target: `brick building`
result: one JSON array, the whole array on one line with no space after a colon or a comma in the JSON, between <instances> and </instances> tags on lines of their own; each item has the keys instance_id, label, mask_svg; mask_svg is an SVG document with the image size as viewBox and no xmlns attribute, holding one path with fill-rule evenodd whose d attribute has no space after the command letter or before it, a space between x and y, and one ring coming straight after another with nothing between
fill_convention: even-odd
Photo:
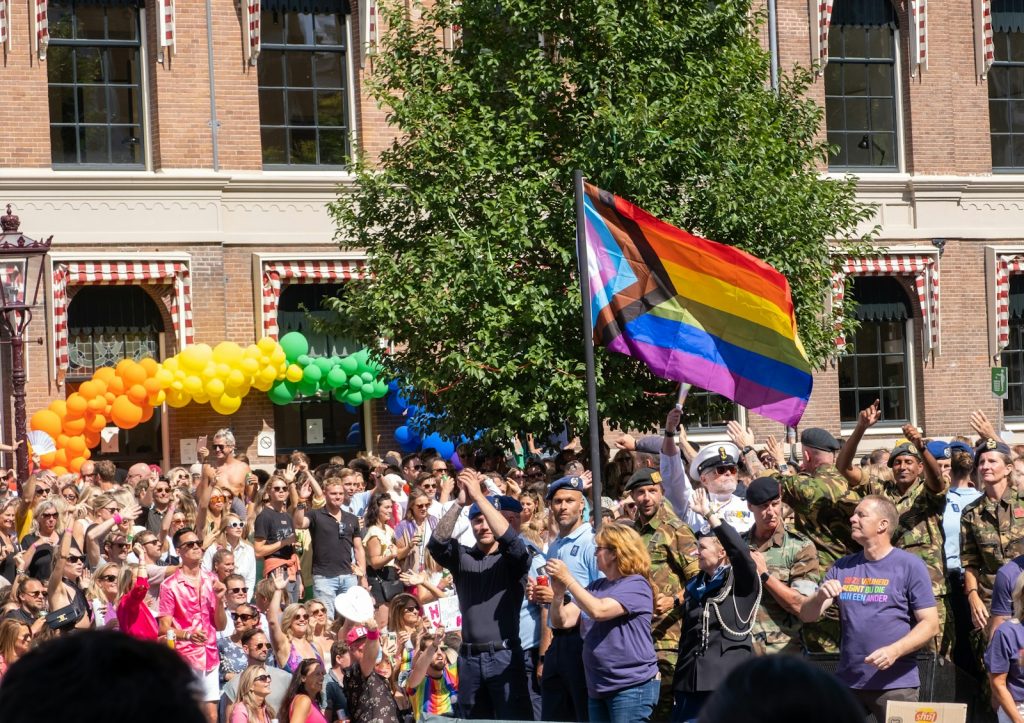
<instances>
[{"instance_id":1,"label":"brick building","mask_svg":"<svg viewBox=\"0 0 1024 723\"><path fill-rule=\"evenodd\" d=\"M383 114L367 96L362 82L372 67L377 22L374 4L344 0L32 0L31 4L0 0L0 129L0 201L12 203L28 236L55 236L45 271L46 297L28 332L29 412L66 395L97 366L127 355L168 357L190 341L248 343L278 329L302 328L302 313L362 270L360 254L339 252L326 205L346 183L345 158L356 148L373 158L391 139ZM852 293L861 301L862 331L851 343L854 354L820 371L804 423L840 429L872 398L882 397L886 420L877 433L890 439L903 419L913 421L934 437L963 431L974 407L1024 429L1024 268L1024 119L1024 18L1013 0L938 3L880 0L777 0L778 59L782 69L828 59L811 92L826 109L824 133L840 147L827 172L858 174L862 199L878 204L879 243L889 249L880 260L847 259L833 289L836 304ZM146 458L178 463L181 441L229 424L255 464L273 463L255 447L259 431L275 430L278 451L302 448L320 457L369 444L377 449L395 448L391 432L399 422L379 402L353 413L332 402L275 406L254 390L230 419L199 403L158 415L144 427L120 434L118 461ZM1010 370L1010 396L1002 403L989 391L989 367L1001 360ZM718 436L723 413L703 414L707 435ZM346 340L322 338L321 350L347 351ZM348 444L348 431L356 421L363 425L364 442ZM762 419L749 420L759 433L781 431ZM8 435L10 407L2 406L2 427ZM309 442L318 420L325 442Z\"/></svg>"}]
</instances>

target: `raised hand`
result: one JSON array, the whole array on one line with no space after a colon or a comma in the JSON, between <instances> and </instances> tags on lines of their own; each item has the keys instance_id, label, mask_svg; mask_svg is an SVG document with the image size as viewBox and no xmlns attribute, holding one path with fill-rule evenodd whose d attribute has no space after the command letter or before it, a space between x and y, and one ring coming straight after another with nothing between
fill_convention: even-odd
<instances>
[{"instance_id":1,"label":"raised hand","mask_svg":"<svg viewBox=\"0 0 1024 723\"><path fill-rule=\"evenodd\" d=\"M984 439L999 439L999 436L994 426L987 417L981 410L977 410L970 415L970 422L972 427L978 435Z\"/></svg>"},{"instance_id":2,"label":"raised hand","mask_svg":"<svg viewBox=\"0 0 1024 723\"><path fill-rule=\"evenodd\" d=\"M755 439L754 435L749 428L746 429L736 421L733 420L728 422L726 429L728 435L735 445L742 450L746 447L754 445Z\"/></svg>"},{"instance_id":3,"label":"raised hand","mask_svg":"<svg viewBox=\"0 0 1024 723\"><path fill-rule=\"evenodd\" d=\"M880 400L876 399L873 403L859 413L858 422L858 426L865 428L873 426L881 419Z\"/></svg>"}]
</instances>

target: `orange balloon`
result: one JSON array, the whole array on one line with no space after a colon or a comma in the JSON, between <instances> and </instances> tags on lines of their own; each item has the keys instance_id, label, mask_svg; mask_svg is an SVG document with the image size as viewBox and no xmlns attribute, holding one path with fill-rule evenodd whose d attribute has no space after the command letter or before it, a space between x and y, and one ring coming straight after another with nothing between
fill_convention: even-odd
<instances>
[{"instance_id":1,"label":"orange balloon","mask_svg":"<svg viewBox=\"0 0 1024 723\"><path fill-rule=\"evenodd\" d=\"M88 400L78 392L70 394L66 401L67 417L76 418L82 416L85 412L87 408Z\"/></svg>"},{"instance_id":2,"label":"orange balloon","mask_svg":"<svg viewBox=\"0 0 1024 723\"><path fill-rule=\"evenodd\" d=\"M45 432L55 439L62 433L62 420L57 414L50 410L46 409L35 412L31 417L30 426L31 429Z\"/></svg>"},{"instance_id":3,"label":"orange balloon","mask_svg":"<svg viewBox=\"0 0 1024 723\"><path fill-rule=\"evenodd\" d=\"M108 387L107 382L101 379L98 379L94 377L92 381L96 386L97 390L97 396L104 395L108 391Z\"/></svg>"},{"instance_id":4,"label":"orange balloon","mask_svg":"<svg viewBox=\"0 0 1024 723\"><path fill-rule=\"evenodd\" d=\"M95 414L91 419L87 420L87 429L97 433L105 427L107 422L106 418L101 414ZM97 435L97 444L99 440ZM96 446L94 444L89 446Z\"/></svg>"},{"instance_id":5,"label":"orange balloon","mask_svg":"<svg viewBox=\"0 0 1024 723\"><path fill-rule=\"evenodd\" d=\"M56 441L56 446L59 448L67 448L69 438L68 435L62 433L57 436Z\"/></svg>"},{"instance_id":6,"label":"orange balloon","mask_svg":"<svg viewBox=\"0 0 1024 723\"><path fill-rule=\"evenodd\" d=\"M54 462L56 456L56 452L50 452L40 456L40 463L43 468L48 468L52 466Z\"/></svg>"},{"instance_id":7,"label":"orange balloon","mask_svg":"<svg viewBox=\"0 0 1024 723\"><path fill-rule=\"evenodd\" d=\"M125 381L120 377L115 377L107 384L107 394L113 394L115 397L124 393L127 385Z\"/></svg>"},{"instance_id":8,"label":"orange balloon","mask_svg":"<svg viewBox=\"0 0 1024 723\"><path fill-rule=\"evenodd\" d=\"M86 421L84 417L80 417L76 419L65 419L63 426L64 433L70 436L74 436L81 435L84 431L86 427Z\"/></svg>"},{"instance_id":9,"label":"orange balloon","mask_svg":"<svg viewBox=\"0 0 1024 723\"><path fill-rule=\"evenodd\" d=\"M57 465L50 468L53 473L58 477L69 473L66 467L61 465Z\"/></svg>"},{"instance_id":10,"label":"orange balloon","mask_svg":"<svg viewBox=\"0 0 1024 723\"><path fill-rule=\"evenodd\" d=\"M85 461L86 461L84 457L79 456L72 459L69 464L69 469L71 472L76 474L79 473L81 468Z\"/></svg>"},{"instance_id":11,"label":"orange balloon","mask_svg":"<svg viewBox=\"0 0 1024 723\"><path fill-rule=\"evenodd\" d=\"M107 391L103 396L107 404L113 404L113 403L119 395L121 393L115 393L112 391Z\"/></svg>"},{"instance_id":12,"label":"orange balloon","mask_svg":"<svg viewBox=\"0 0 1024 723\"><path fill-rule=\"evenodd\" d=\"M131 401L137 405L140 405L145 402L148 396L148 393L145 387L141 384L134 384L127 390L126 395ZM152 381L147 379L146 381Z\"/></svg>"},{"instance_id":13,"label":"orange balloon","mask_svg":"<svg viewBox=\"0 0 1024 723\"><path fill-rule=\"evenodd\" d=\"M87 445L90 449L96 447L100 442L100 436L98 431L87 429L83 436L84 436Z\"/></svg>"},{"instance_id":14,"label":"orange balloon","mask_svg":"<svg viewBox=\"0 0 1024 723\"><path fill-rule=\"evenodd\" d=\"M68 453L74 457L78 457L85 451L86 447L85 439L81 436L75 436L68 439L65 445L64 445Z\"/></svg>"},{"instance_id":15,"label":"orange balloon","mask_svg":"<svg viewBox=\"0 0 1024 723\"><path fill-rule=\"evenodd\" d=\"M111 413L111 418L115 425L122 429L131 429L138 425L142 417L142 408L126 396L120 396L113 402Z\"/></svg>"},{"instance_id":16,"label":"orange balloon","mask_svg":"<svg viewBox=\"0 0 1024 723\"><path fill-rule=\"evenodd\" d=\"M96 381L86 381L81 384L78 389L78 394L88 401L94 399L100 392L100 387Z\"/></svg>"},{"instance_id":17,"label":"orange balloon","mask_svg":"<svg viewBox=\"0 0 1024 723\"><path fill-rule=\"evenodd\" d=\"M99 380L106 384L115 377L115 368L105 366L95 370L93 377L94 380Z\"/></svg>"},{"instance_id":18,"label":"orange balloon","mask_svg":"<svg viewBox=\"0 0 1024 723\"><path fill-rule=\"evenodd\" d=\"M144 367L133 361L121 375L127 385L140 384L146 380L150 375Z\"/></svg>"},{"instance_id":19,"label":"orange balloon","mask_svg":"<svg viewBox=\"0 0 1024 723\"><path fill-rule=\"evenodd\" d=\"M82 454L82 457L87 460L91 458L91 450L87 447ZM85 439L87 446L90 440L87 438ZM94 446L99 443L98 437L96 443L91 446Z\"/></svg>"},{"instance_id":20,"label":"orange balloon","mask_svg":"<svg viewBox=\"0 0 1024 723\"><path fill-rule=\"evenodd\" d=\"M163 387L158 379L154 378L147 378L142 384L143 387L148 395L155 394L160 391Z\"/></svg>"},{"instance_id":21,"label":"orange balloon","mask_svg":"<svg viewBox=\"0 0 1024 723\"><path fill-rule=\"evenodd\" d=\"M93 398L88 403L88 410L93 413L101 412L106 408L107 404L105 397L101 395Z\"/></svg>"},{"instance_id":22,"label":"orange balloon","mask_svg":"<svg viewBox=\"0 0 1024 723\"><path fill-rule=\"evenodd\" d=\"M57 466L66 467L68 463L67 452L65 449L61 448L55 451L54 464Z\"/></svg>"},{"instance_id":23,"label":"orange balloon","mask_svg":"<svg viewBox=\"0 0 1024 723\"><path fill-rule=\"evenodd\" d=\"M67 406L65 400L57 399L51 402L48 408L60 417L63 418L67 415Z\"/></svg>"},{"instance_id":24,"label":"orange balloon","mask_svg":"<svg viewBox=\"0 0 1024 723\"><path fill-rule=\"evenodd\" d=\"M139 423L144 423L149 421L153 416L154 412L154 408L151 404L147 403L142 406L142 411L143 413Z\"/></svg>"},{"instance_id":25,"label":"orange balloon","mask_svg":"<svg viewBox=\"0 0 1024 723\"><path fill-rule=\"evenodd\" d=\"M146 373L147 377L151 377L155 375L161 366L157 361L152 358L148 357L141 360L138 364Z\"/></svg>"}]
</instances>

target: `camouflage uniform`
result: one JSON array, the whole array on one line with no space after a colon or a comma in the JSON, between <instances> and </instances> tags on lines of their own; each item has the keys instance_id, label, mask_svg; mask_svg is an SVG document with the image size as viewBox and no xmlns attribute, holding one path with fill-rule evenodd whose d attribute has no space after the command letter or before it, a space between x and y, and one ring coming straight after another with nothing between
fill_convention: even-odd
<instances>
[{"instance_id":1,"label":"camouflage uniform","mask_svg":"<svg viewBox=\"0 0 1024 723\"><path fill-rule=\"evenodd\" d=\"M848 482L833 464L819 466L813 473L779 477L783 502L793 508L796 531L814 543L817 550L820 571L825 571L839 559L859 549L852 538L849 520L860 499L850 488ZM837 606L832 605L817 623L803 625L804 643L810 652L837 653L839 649L840 631Z\"/></svg>"},{"instance_id":2,"label":"camouflage uniform","mask_svg":"<svg viewBox=\"0 0 1024 723\"><path fill-rule=\"evenodd\" d=\"M651 579L653 583L655 596L677 596L688 581L699 573L696 538L692 530L675 514L667 503L663 503L651 519L638 525L638 531L646 544L651 558ZM652 720L668 720L674 698L672 687L682 629L682 607L676 606L661 616L653 616L652 631L661 679L661 691L658 704L652 716Z\"/></svg>"},{"instance_id":3,"label":"camouflage uniform","mask_svg":"<svg viewBox=\"0 0 1024 723\"><path fill-rule=\"evenodd\" d=\"M770 575L805 595L813 595L820 579L818 554L813 542L780 526L774 535L759 547L753 540L754 528L745 533L744 538L751 550L757 550L763 554ZM765 590L762 595L756 623L752 632L756 654L760 655L780 653L801 654L803 649L801 635L801 623L796 615L783 608L770 592Z\"/></svg>"},{"instance_id":4,"label":"camouflage uniform","mask_svg":"<svg viewBox=\"0 0 1024 723\"><path fill-rule=\"evenodd\" d=\"M990 605L996 572L1005 563L1024 553L1024 491L1018 491L1010 483L1000 500L991 500L985 494L964 508L961 519L961 564L963 568L972 568L977 576L981 598L986 606Z\"/></svg>"},{"instance_id":5,"label":"camouflage uniform","mask_svg":"<svg viewBox=\"0 0 1024 723\"><path fill-rule=\"evenodd\" d=\"M899 517L899 524L893 539L894 546L917 555L927 566L932 583L933 593L936 599L939 622L939 631L930 646L933 651L945 658L950 656L954 640L954 629L952 617L947 615L947 589L944 544L945 538L942 524L947 496L945 492L937 494L928 489L923 477L914 482L905 493L901 493L895 481L872 478L856 489L863 495L878 495L889 499L896 507Z\"/></svg>"}]
</instances>

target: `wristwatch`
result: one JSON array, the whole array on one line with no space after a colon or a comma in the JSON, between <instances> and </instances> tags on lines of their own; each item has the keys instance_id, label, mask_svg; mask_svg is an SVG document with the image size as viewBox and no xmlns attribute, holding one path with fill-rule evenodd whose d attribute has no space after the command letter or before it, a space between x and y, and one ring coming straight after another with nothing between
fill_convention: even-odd
<instances>
[{"instance_id":1,"label":"wristwatch","mask_svg":"<svg viewBox=\"0 0 1024 723\"><path fill-rule=\"evenodd\" d=\"M767 583L768 580L770 576L768 572L767 571L762 573L761 572L760 579L762 583L763 584Z\"/></svg>"},{"instance_id":2,"label":"wristwatch","mask_svg":"<svg viewBox=\"0 0 1024 723\"><path fill-rule=\"evenodd\" d=\"M741 456L745 456L749 453L755 451L753 447L749 445L746 445L741 451Z\"/></svg>"}]
</instances>

